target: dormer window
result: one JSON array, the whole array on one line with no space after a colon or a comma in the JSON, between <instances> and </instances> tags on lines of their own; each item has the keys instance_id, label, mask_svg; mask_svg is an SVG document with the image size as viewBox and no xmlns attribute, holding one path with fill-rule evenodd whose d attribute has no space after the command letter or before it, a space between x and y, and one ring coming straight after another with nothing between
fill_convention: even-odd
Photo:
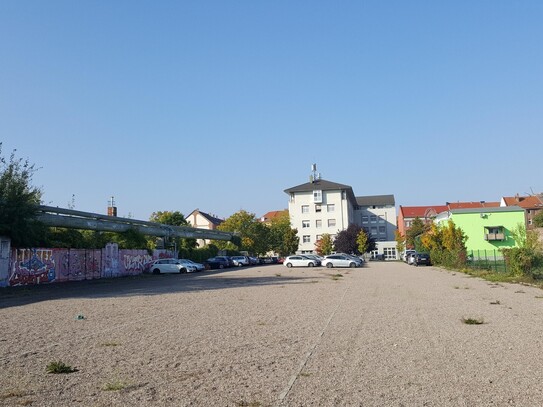
<instances>
[{"instance_id":1,"label":"dormer window","mask_svg":"<svg viewBox=\"0 0 543 407\"><path fill-rule=\"evenodd\" d=\"M314 190L313 193L313 197L314 203L322 203L322 190Z\"/></svg>"}]
</instances>

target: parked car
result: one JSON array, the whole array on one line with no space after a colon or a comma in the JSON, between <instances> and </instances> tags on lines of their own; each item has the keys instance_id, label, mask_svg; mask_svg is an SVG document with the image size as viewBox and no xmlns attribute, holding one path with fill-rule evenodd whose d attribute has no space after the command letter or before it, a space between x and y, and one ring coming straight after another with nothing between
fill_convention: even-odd
<instances>
[{"instance_id":1,"label":"parked car","mask_svg":"<svg viewBox=\"0 0 543 407\"><path fill-rule=\"evenodd\" d=\"M415 258L417 254L416 252L412 252L412 253L407 254L406 261L408 265L413 265L415 260Z\"/></svg>"},{"instance_id":2,"label":"parked car","mask_svg":"<svg viewBox=\"0 0 543 407\"><path fill-rule=\"evenodd\" d=\"M248 266L250 263L250 259L246 256L232 256L231 258L235 266L241 267L242 266Z\"/></svg>"},{"instance_id":3,"label":"parked car","mask_svg":"<svg viewBox=\"0 0 543 407\"><path fill-rule=\"evenodd\" d=\"M196 269L193 271L201 271L205 270L205 266L203 264L195 262L189 259L180 259L186 262L190 265Z\"/></svg>"},{"instance_id":4,"label":"parked car","mask_svg":"<svg viewBox=\"0 0 543 407\"><path fill-rule=\"evenodd\" d=\"M169 273L186 273L190 271L195 271L195 268L182 261L178 259L168 258L170 259L161 259L153 261L149 266L149 270L154 274Z\"/></svg>"},{"instance_id":5,"label":"parked car","mask_svg":"<svg viewBox=\"0 0 543 407\"><path fill-rule=\"evenodd\" d=\"M411 253L412 254L417 252L414 250L408 249L410 250L405 250L400 256L403 262L408 262L408 257Z\"/></svg>"},{"instance_id":6,"label":"parked car","mask_svg":"<svg viewBox=\"0 0 543 407\"><path fill-rule=\"evenodd\" d=\"M311 258L319 262L320 265L321 261L322 263L323 257L313 254L304 254L305 257Z\"/></svg>"},{"instance_id":7,"label":"parked car","mask_svg":"<svg viewBox=\"0 0 543 407\"><path fill-rule=\"evenodd\" d=\"M208 258L204 263L205 268L208 269L222 269L228 267L230 267L230 264L228 260L225 256L215 256L217 257Z\"/></svg>"},{"instance_id":8,"label":"parked car","mask_svg":"<svg viewBox=\"0 0 543 407\"><path fill-rule=\"evenodd\" d=\"M430 266L431 264L430 255L427 253L417 253L414 258L413 264L416 266L423 264L427 266Z\"/></svg>"},{"instance_id":9,"label":"parked car","mask_svg":"<svg viewBox=\"0 0 543 407\"><path fill-rule=\"evenodd\" d=\"M307 257L303 255L293 255L285 258L283 263L286 267L290 268L291 267L313 267L317 265L320 265L320 261L318 264L316 260Z\"/></svg>"},{"instance_id":10,"label":"parked car","mask_svg":"<svg viewBox=\"0 0 543 407\"><path fill-rule=\"evenodd\" d=\"M326 256L322 262L322 265L328 268L337 267L349 267L353 268L362 266L362 262L359 258L353 257L343 254L335 254Z\"/></svg>"},{"instance_id":11,"label":"parked car","mask_svg":"<svg viewBox=\"0 0 543 407\"><path fill-rule=\"evenodd\" d=\"M261 262L259 258L257 257L249 257L249 261L251 265L256 265L261 264Z\"/></svg>"}]
</instances>

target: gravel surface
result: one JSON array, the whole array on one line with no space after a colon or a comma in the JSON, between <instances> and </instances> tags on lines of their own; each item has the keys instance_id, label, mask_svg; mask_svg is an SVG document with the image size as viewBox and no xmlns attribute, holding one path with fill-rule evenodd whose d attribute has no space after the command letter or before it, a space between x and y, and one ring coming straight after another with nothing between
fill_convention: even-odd
<instances>
[{"instance_id":1,"label":"gravel surface","mask_svg":"<svg viewBox=\"0 0 543 407\"><path fill-rule=\"evenodd\" d=\"M414 267L394 262L373 262L361 269L289 268L277 265L184 275L145 276L0 290L0 405L65 406L433 406L543 406L543 291L529 286L492 283L432 267ZM50 361L61 361L78 370L69 374L47 374L46 367ZM479 325L464 324L463 317L485 321Z\"/></svg>"}]
</instances>

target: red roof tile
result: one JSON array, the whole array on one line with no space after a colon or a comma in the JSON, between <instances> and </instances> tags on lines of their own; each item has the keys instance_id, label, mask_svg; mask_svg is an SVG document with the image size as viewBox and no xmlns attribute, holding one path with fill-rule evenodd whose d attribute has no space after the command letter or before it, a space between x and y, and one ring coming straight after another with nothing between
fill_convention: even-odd
<instances>
[{"instance_id":1,"label":"red roof tile","mask_svg":"<svg viewBox=\"0 0 543 407\"><path fill-rule=\"evenodd\" d=\"M443 205L435 205L433 206L400 206L400 211L402 214L404 219L407 218L414 218L418 217L420 218L431 217L435 216L440 213L448 210L448 207Z\"/></svg>"},{"instance_id":2,"label":"red roof tile","mask_svg":"<svg viewBox=\"0 0 543 407\"><path fill-rule=\"evenodd\" d=\"M535 208L539 208L543 207L543 200L535 195L530 196L526 196L522 197L518 196L512 197L503 197L504 203L505 201L506 206L518 206L525 209Z\"/></svg>"}]
</instances>

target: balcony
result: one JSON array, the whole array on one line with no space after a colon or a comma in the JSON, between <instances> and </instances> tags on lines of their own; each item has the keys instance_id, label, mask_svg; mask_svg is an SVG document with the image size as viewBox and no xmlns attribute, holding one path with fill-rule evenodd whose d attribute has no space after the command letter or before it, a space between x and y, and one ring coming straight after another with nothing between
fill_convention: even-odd
<instances>
[{"instance_id":1,"label":"balcony","mask_svg":"<svg viewBox=\"0 0 543 407\"><path fill-rule=\"evenodd\" d=\"M489 234L485 234L485 240L488 241L501 241L505 240L505 236L504 233L487 233Z\"/></svg>"}]
</instances>

